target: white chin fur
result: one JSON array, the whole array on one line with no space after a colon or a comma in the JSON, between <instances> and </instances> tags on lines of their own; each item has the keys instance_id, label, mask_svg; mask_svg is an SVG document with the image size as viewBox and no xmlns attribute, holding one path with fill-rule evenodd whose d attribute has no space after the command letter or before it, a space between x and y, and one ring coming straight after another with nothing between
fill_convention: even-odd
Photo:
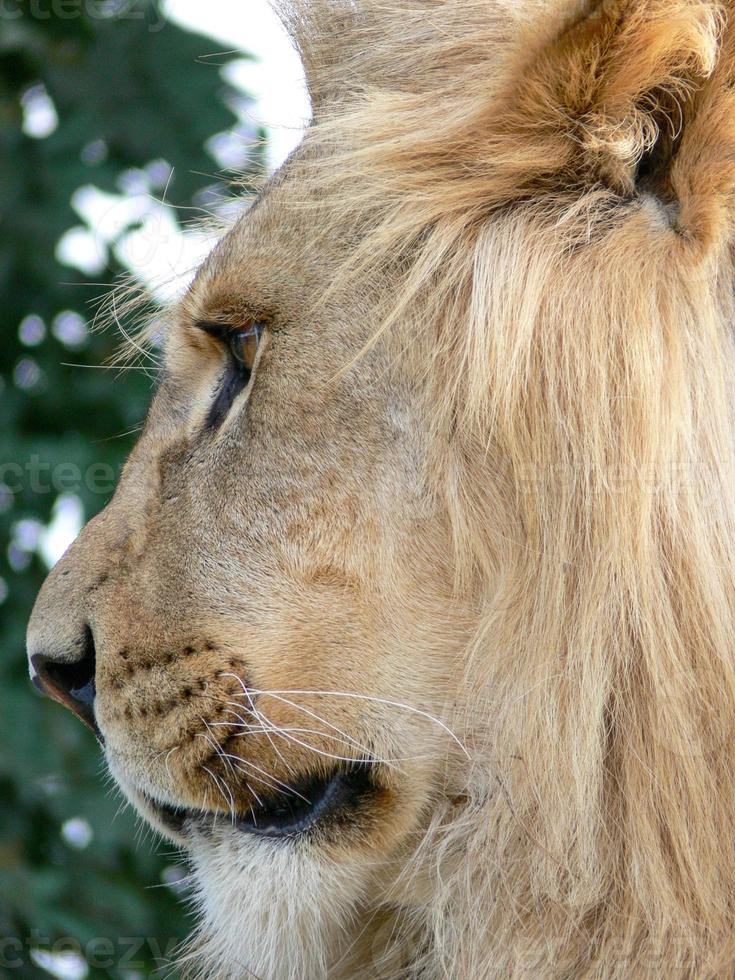
<instances>
[{"instance_id":1,"label":"white chin fur","mask_svg":"<svg viewBox=\"0 0 735 980\"><path fill-rule=\"evenodd\" d=\"M248 835L223 825L209 836L197 835L190 850L195 870L200 923L190 955L193 975L218 980L244 980L249 976L264 980L324 980L338 961L351 933L350 920L367 883L368 873L358 867L336 865L304 840L271 840Z\"/></svg>"}]
</instances>

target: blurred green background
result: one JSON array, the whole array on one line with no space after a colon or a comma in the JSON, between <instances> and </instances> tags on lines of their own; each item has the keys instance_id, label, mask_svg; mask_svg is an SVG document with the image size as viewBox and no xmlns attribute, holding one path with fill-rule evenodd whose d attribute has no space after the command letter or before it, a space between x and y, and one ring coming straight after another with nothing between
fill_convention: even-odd
<instances>
[{"instance_id":1,"label":"blurred green background","mask_svg":"<svg viewBox=\"0 0 735 980\"><path fill-rule=\"evenodd\" d=\"M212 148L225 140L234 166L247 172L262 162L237 106L243 96L231 89L220 70L227 61L215 42L164 21L153 4L40 0L15 4L4 0L0 14L0 324L3 352L0 364L0 874L0 977L137 977L151 974L191 926L183 909L186 871L174 849L144 832L105 776L95 738L64 710L36 695L28 680L24 649L25 624L43 577L77 527L104 506L151 397L152 371L103 369L120 342L119 330L91 331L95 307L135 247L137 266L156 266L158 241L179 231L175 226L224 206ZM92 201L99 216L98 228L80 218L82 200ZM155 204L163 198L175 211Z\"/></svg>"}]
</instances>

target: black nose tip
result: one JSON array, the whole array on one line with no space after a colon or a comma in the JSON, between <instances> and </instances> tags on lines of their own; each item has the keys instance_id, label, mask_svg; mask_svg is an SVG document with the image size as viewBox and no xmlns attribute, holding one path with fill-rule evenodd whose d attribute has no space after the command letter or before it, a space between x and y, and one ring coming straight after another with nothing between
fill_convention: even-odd
<instances>
[{"instance_id":1,"label":"black nose tip","mask_svg":"<svg viewBox=\"0 0 735 980\"><path fill-rule=\"evenodd\" d=\"M33 681L39 690L70 709L101 739L101 735L95 719L94 706L96 692L95 677L95 649L91 631L87 628L81 648L83 652L81 659L71 662L61 662L43 654L35 654L30 658L34 673Z\"/></svg>"}]
</instances>

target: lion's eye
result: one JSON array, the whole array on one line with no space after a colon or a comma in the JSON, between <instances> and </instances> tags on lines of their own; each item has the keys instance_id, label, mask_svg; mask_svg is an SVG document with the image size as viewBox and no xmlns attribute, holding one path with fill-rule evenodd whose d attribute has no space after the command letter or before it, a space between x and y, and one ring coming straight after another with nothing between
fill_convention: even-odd
<instances>
[{"instance_id":1,"label":"lion's eye","mask_svg":"<svg viewBox=\"0 0 735 980\"><path fill-rule=\"evenodd\" d=\"M230 350L234 359L246 372L252 372L260 341L265 327L263 323L256 322L243 329L228 333L227 338Z\"/></svg>"},{"instance_id":2,"label":"lion's eye","mask_svg":"<svg viewBox=\"0 0 735 980\"><path fill-rule=\"evenodd\" d=\"M249 383L259 347L266 325L258 321L252 322L241 328L233 328L229 325L199 321L197 326L223 344L229 352L229 359L219 383L218 389L210 408L206 423L207 428L216 428L221 424L236 397Z\"/></svg>"}]
</instances>

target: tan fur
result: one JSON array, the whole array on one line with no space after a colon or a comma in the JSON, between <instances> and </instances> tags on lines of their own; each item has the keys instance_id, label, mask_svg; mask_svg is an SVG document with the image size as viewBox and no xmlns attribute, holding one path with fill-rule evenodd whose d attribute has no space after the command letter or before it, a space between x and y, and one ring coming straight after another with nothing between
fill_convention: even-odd
<instances>
[{"instance_id":1,"label":"tan fur","mask_svg":"<svg viewBox=\"0 0 735 980\"><path fill-rule=\"evenodd\" d=\"M190 841L202 908L198 969L212 977L313 978L698 978L733 975L735 899L735 447L732 232L735 179L735 3L709 0L304 0L283 11L306 64L316 117L300 150L207 260L167 331L165 379L115 499L49 577L30 628L29 647L71 661L82 623L93 629L98 659L97 713L113 773L146 812L140 795L223 812L217 831ZM250 806L261 782L332 766L334 756L362 757L374 757L382 796L358 827L322 844L256 842L228 826L226 814ZM214 436L201 434L221 355L192 325L198 318L240 323L255 316L272 323L252 385Z\"/></svg>"}]
</instances>

